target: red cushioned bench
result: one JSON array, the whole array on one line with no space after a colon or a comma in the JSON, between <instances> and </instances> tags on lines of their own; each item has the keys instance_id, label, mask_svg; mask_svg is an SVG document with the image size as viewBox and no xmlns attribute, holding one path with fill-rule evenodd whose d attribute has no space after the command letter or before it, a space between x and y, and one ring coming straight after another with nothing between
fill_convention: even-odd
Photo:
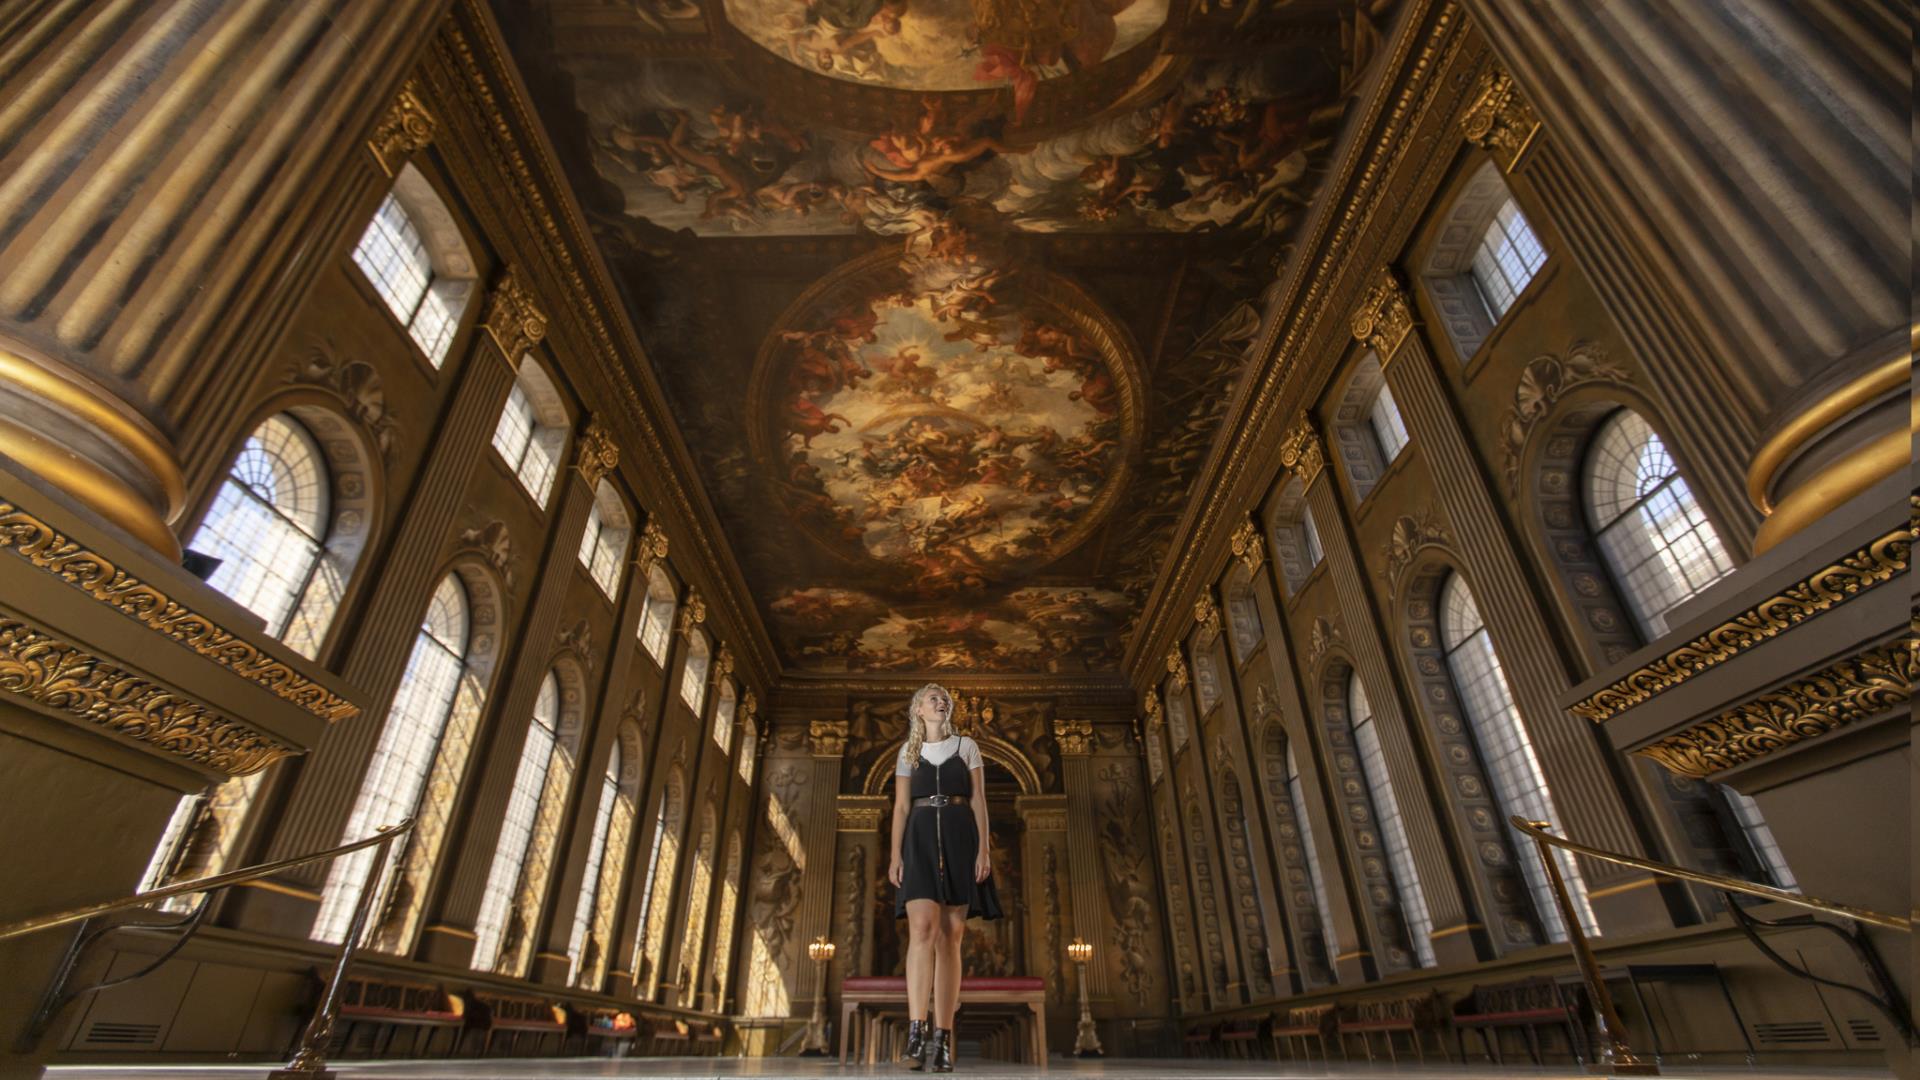
<instances>
[{"instance_id":1,"label":"red cushioned bench","mask_svg":"<svg viewBox=\"0 0 1920 1080\"><path fill-rule=\"evenodd\" d=\"M1524 1034L1533 1064L1541 1064L1539 1028L1565 1030L1571 1052L1577 1061L1583 1058L1584 1026L1551 979L1535 978L1487 986L1475 986L1469 994L1456 1003L1450 1018L1463 1065L1467 1060L1464 1039L1465 1032L1472 1030L1480 1036L1486 1057L1497 1065L1502 1064L1499 1037L1501 1029L1520 1028Z\"/></svg>"},{"instance_id":2,"label":"red cushioned bench","mask_svg":"<svg viewBox=\"0 0 1920 1080\"><path fill-rule=\"evenodd\" d=\"M885 1013L906 1013L906 980L904 976L853 976L841 980L841 1033L842 1063L851 1062L858 1051L868 1064L879 1064L879 1025ZM1045 1005L1046 987L1042 978L1019 976L1003 977L983 976L961 978L959 1005L1022 1006L1022 1023L1029 1029L1023 1042L1033 1056L1029 1064L1044 1065L1047 1059Z\"/></svg>"}]
</instances>

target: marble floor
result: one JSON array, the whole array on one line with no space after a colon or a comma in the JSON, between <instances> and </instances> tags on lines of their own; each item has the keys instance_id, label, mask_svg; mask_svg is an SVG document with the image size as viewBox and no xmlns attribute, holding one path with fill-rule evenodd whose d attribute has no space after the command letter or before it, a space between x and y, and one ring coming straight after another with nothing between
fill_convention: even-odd
<instances>
[{"instance_id":1,"label":"marble floor","mask_svg":"<svg viewBox=\"0 0 1920 1080\"><path fill-rule=\"evenodd\" d=\"M334 1066L341 1076L358 1080L570 1080L607 1077L752 1078L905 1077L911 1073L895 1067L842 1066L832 1060L784 1058L708 1058L559 1059L462 1061L342 1062ZM1426 1066L1298 1065L1289 1063L1178 1059L1123 1059L1083 1061L1059 1057L1045 1070L993 1061L960 1061L954 1075L1001 1078L1044 1077L1049 1079L1206 1077L1210 1080L1291 1080L1295 1078L1338 1078L1342 1080L1419 1080L1423 1078L1492 1078L1526 1080L1585 1076L1578 1068ZM264 1076L265 1066L58 1067L47 1071L48 1080L244 1080ZM1671 1080L1865 1080L1891 1075L1885 1071L1827 1067L1767 1068L1686 1066L1669 1064L1661 1074Z\"/></svg>"}]
</instances>

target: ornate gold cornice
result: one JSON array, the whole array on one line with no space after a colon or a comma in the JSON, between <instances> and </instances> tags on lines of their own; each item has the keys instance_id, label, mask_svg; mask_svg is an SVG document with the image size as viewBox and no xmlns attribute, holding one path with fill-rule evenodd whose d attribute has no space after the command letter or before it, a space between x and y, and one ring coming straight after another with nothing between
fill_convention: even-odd
<instances>
[{"instance_id":1,"label":"ornate gold cornice","mask_svg":"<svg viewBox=\"0 0 1920 1080\"><path fill-rule=\"evenodd\" d=\"M1350 320L1353 337L1371 347L1384 367L1393 358L1413 328L1413 315L1408 296L1391 269L1382 269Z\"/></svg>"},{"instance_id":2,"label":"ornate gold cornice","mask_svg":"<svg viewBox=\"0 0 1920 1080\"><path fill-rule=\"evenodd\" d=\"M482 325L493 339L511 366L517 369L524 354L545 338L549 322L517 267L508 266L490 294Z\"/></svg>"},{"instance_id":3,"label":"ornate gold cornice","mask_svg":"<svg viewBox=\"0 0 1920 1080\"><path fill-rule=\"evenodd\" d=\"M838 757L843 756L848 738L849 724L845 719L818 719L810 722L808 731L811 753L816 756Z\"/></svg>"},{"instance_id":4,"label":"ornate gold cornice","mask_svg":"<svg viewBox=\"0 0 1920 1080\"><path fill-rule=\"evenodd\" d=\"M1854 552L1621 678L1570 707L1571 713L1599 723L1642 703L1806 621L1897 579L1908 568L1913 531L1909 523L1886 533Z\"/></svg>"},{"instance_id":5,"label":"ornate gold cornice","mask_svg":"<svg viewBox=\"0 0 1920 1080\"><path fill-rule=\"evenodd\" d=\"M1904 640L1887 643L1822 669L1636 751L1673 772L1701 779L1867 718L1902 707L1911 699L1911 685L1917 674L1915 655Z\"/></svg>"},{"instance_id":6,"label":"ornate gold cornice","mask_svg":"<svg viewBox=\"0 0 1920 1080\"><path fill-rule=\"evenodd\" d=\"M1176 689L1183 689L1188 685L1189 675L1186 662L1177 644L1168 650L1165 661L1166 670L1171 677L1172 683Z\"/></svg>"},{"instance_id":7,"label":"ornate gold cornice","mask_svg":"<svg viewBox=\"0 0 1920 1080\"><path fill-rule=\"evenodd\" d=\"M1257 574L1264 563L1265 550L1260 529L1250 516L1235 529L1230 538L1230 544L1233 555L1241 560L1250 574Z\"/></svg>"},{"instance_id":8,"label":"ornate gold cornice","mask_svg":"<svg viewBox=\"0 0 1920 1080\"><path fill-rule=\"evenodd\" d=\"M0 548L66 583L92 599L206 657L328 723L354 718L360 714L360 708L310 679L151 586L117 568L110 560L85 548L13 504L0 501Z\"/></svg>"},{"instance_id":9,"label":"ornate gold cornice","mask_svg":"<svg viewBox=\"0 0 1920 1080\"><path fill-rule=\"evenodd\" d=\"M587 488L592 491L606 475L617 467L620 459L620 451L611 434L598 418L594 417L589 420L578 439L575 466Z\"/></svg>"},{"instance_id":10,"label":"ornate gold cornice","mask_svg":"<svg viewBox=\"0 0 1920 1080\"><path fill-rule=\"evenodd\" d=\"M1474 98L1461 118L1460 126L1465 139L1490 153L1505 173L1512 173L1531 145L1541 126L1538 116L1520 93L1509 73L1495 65L1483 72L1476 86Z\"/></svg>"},{"instance_id":11,"label":"ornate gold cornice","mask_svg":"<svg viewBox=\"0 0 1920 1080\"><path fill-rule=\"evenodd\" d=\"M1207 643L1217 639L1221 631L1221 614L1210 592L1204 592L1196 602L1194 608L1194 617L1201 629L1201 640Z\"/></svg>"},{"instance_id":12,"label":"ornate gold cornice","mask_svg":"<svg viewBox=\"0 0 1920 1080\"><path fill-rule=\"evenodd\" d=\"M1054 734L1063 754L1076 756L1090 754L1093 744L1093 724L1087 719L1078 719L1056 718L1053 725Z\"/></svg>"},{"instance_id":13,"label":"ornate gold cornice","mask_svg":"<svg viewBox=\"0 0 1920 1080\"><path fill-rule=\"evenodd\" d=\"M1324 455L1322 443L1309 418L1303 415L1296 422L1283 439L1280 449L1280 461L1284 467L1296 473L1304 486L1310 486L1324 467Z\"/></svg>"},{"instance_id":14,"label":"ornate gold cornice","mask_svg":"<svg viewBox=\"0 0 1920 1080\"><path fill-rule=\"evenodd\" d=\"M706 609L704 601L697 590L690 590L680 612L679 631L683 634L688 634L706 621Z\"/></svg>"},{"instance_id":15,"label":"ornate gold cornice","mask_svg":"<svg viewBox=\"0 0 1920 1080\"><path fill-rule=\"evenodd\" d=\"M129 739L145 743L169 755L192 761L229 775L246 775L295 752L294 748L238 720L213 711L45 631L16 620L0 617L0 689Z\"/></svg>"},{"instance_id":16,"label":"ornate gold cornice","mask_svg":"<svg viewBox=\"0 0 1920 1080\"><path fill-rule=\"evenodd\" d=\"M407 158L432 142L437 125L435 119L422 103L417 83L410 78L402 87L394 101L376 124L366 144L387 177L395 177Z\"/></svg>"}]
</instances>

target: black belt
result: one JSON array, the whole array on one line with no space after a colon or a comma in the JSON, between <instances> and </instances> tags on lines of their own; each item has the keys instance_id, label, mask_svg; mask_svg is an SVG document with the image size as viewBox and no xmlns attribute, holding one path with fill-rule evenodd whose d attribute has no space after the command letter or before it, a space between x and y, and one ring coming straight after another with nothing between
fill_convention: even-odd
<instances>
[{"instance_id":1,"label":"black belt","mask_svg":"<svg viewBox=\"0 0 1920 1080\"><path fill-rule=\"evenodd\" d=\"M935 795L913 799L911 805L915 807L928 806L936 807L948 805L956 805L963 806L967 805L968 797L961 795Z\"/></svg>"}]
</instances>

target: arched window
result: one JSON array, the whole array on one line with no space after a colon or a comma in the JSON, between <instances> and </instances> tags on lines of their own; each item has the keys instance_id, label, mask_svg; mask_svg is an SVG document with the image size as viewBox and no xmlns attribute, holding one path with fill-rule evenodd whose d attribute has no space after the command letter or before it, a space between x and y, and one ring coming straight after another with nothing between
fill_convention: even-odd
<instances>
[{"instance_id":1,"label":"arched window","mask_svg":"<svg viewBox=\"0 0 1920 1080\"><path fill-rule=\"evenodd\" d=\"M718 700L716 704L712 737L724 755L730 752L737 702L737 697L731 679L723 679L720 684Z\"/></svg>"},{"instance_id":2,"label":"arched window","mask_svg":"<svg viewBox=\"0 0 1920 1080\"><path fill-rule=\"evenodd\" d=\"M663 788L656 813L647 870L639 908L642 920L636 940L636 955L634 961L635 984L644 1000L654 1000L658 993L670 905L680 849L680 833L684 820L686 804L684 777L676 765Z\"/></svg>"},{"instance_id":3,"label":"arched window","mask_svg":"<svg viewBox=\"0 0 1920 1080\"><path fill-rule=\"evenodd\" d=\"M1482 233L1471 264L1471 273L1480 296L1494 322L1503 317L1545 262L1546 252L1516 203L1510 196L1501 204Z\"/></svg>"},{"instance_id":4,"label":"arched window","mask_svg":"<svg viewBox=\"0 0 1920 1080\"><path fill-rule=\"evenodd\" d=\"M1365 499L1410 440L1377 356L1369 351L1355 366L1334 406L1328 429L1330 440L1329 449L1339 457L1356 499Z\"/></svg>"},{"instance_id":5,"label":"arched window","mask_svg":"<svg viewBox=\"0 0 1920 1080\"><path fill-rule=\"evenodd\" d=\"M1188 742L1191 716L1184 691L1175 692L1170 685L1166 697L1166 712L1173 751L1176 756L1184 750Z\"/></svg>"},{"instance_id":6,"label":"arched window","mask_svg":"<svg viewBox=\"0 0 1920 1080\"><path fill-rule=\"evenodd\" d=\"M567 984L598 991L598 982L590 985L583 979L589 933L592 927L594 910L600 891L609 834L616 807L621 800L620 777L622 749L617 739L611 748L608 766L602 778L586 860L569 935Z\"/></svg>"},{"instance_id":7,"label":"arched window","mask_svg":"<svg viewBox=\"0 0 1920 1080\"><path fill-rule=\"evenodd\" d=\"M496 427L492 444L521 485L542 509L546 506L564 449L568 428L566 415L553 381L532 357L522 357L519 371Z\"/></svg>"},{"instance_id":8,"label":"arched window","mask_svg":"<svg viewBox=\"0 0 1920 1080\"><path fill-rule=\"evenodd\" d=\"M1646 641L1657 639L1668 631L1666 616L1672 609L1731 571L1734 565L1660 438L1638 413L1622 407L1600 425L1586 459L1584 486L1589 519L1606 562L1632 609Z\"/></svg>"},{"instance_id":9,"label":"arched window","mask_svg":"<svg viewBox=\"0 0 1920 1080\"><path fill-rule=\"evenodd\" d=\"M713 804L709 802L701 808L698 838L695 845L684 933L680 952L682 969L681 1003L684 1008L697 1007L697 991L702 978L701 957L712 886L713 864L718 841L717 820Z\"/></svg>"},{"instance_id":10,"label":"arched window","mask_svg":"<svg viewBox=\"0 0 1920 1080\"><path fill-rule=\"evenodd\" d=\"M738 831L729 836L721 879L720 905L717 915L710 982L713 988L713 997L707 1008L713 1012L726 1012L726 989L729 981L731 956L738 902L739 882L742 865L742 842Z\"/></svg>"},{"instance_id":11,"label":"arched window","mask_svg":"<svg viewBox=\"0 0 1920 1080\"><path fill-rule=\"evenodd\" d=\"M704 633L695 629L688 632L688 648L681 681L680 693L684 703L698 716L704 704L708 676L711 662L710 646Z\"/></svg>"},{"instance_id":12,"label":"arched window","mask_svg":"<svg viewBox=\"0 0 1920 1080\"><path fill-rule=\"evenodd\" d=\"M646 600L638 632L643 647L657 664L666 664L671 629L676 607L676 596L672 581L662 567L656 563L649 569Z\"/></svg>"},{"instance_id":13,"label":"arched window","mask_svg":"<svg viewBox=\"0 0 1920 1080\"><path fill-rule=\"evenodd\" d=\"M469 644L469 603L466 588L454 573L444 577L432 596L357 799L341 838L343 842L357 839L416 814L463 676ZM360 889L366 883L373 857L373 849L363 849L333 861L312 935L315 939L338 943L344 939ZM381 910L394 875L390 873L370 886L378 890L372 910Z\"/></svg>"},{"instance_id":14,"label":"arched window","mask_svg":"<svg viewBox=\"0 0 1920 1080\"><path fill-rule=\"evenodd\" d=\"M1330 901L1314 840L1303 785L1293 748L1290 741L1286 749L1286 788L1300 838L1310 885L1319 919L1326 954L1329 980L1337 980L1336 958L1339 954Z\"/></svg>"},{"instance_id":15,"label":"arched window","mask_svg":"<svg viewBox=\"0 0 1920 1080\"><path fill-rule=\"evenodd\" d=\"M1220 685L1211 646L1198 646L1192 650L1194 683L1199 711L1203 716L1211 711L1221 698Z\"/></svg>"},{"instance_id":16,"label":"arched window","mask_svg":"<svg viewBox=\"0 0 1920 1080\"><path fill-rule=\"evenodd\" d=\"M1546 779L1519 714L1490 637L1463 577L1450 573L1441 591L1441 637L1449 668L1504 818L1511 816L1550 823L1561 832ZM1537 917L1552 940L1563 941L1568 935L1536 845L1531 839L1515 832L1511 838L1533 897ZM1584 930L1590 935L1599 933L1580 873L1571 856L1557 850L1562 874Z\"/></svg>"},{"instance_id":17,"label":"arched window","mask_svg":"<svg viewBox=\"0 0 1920 1080\"><path fill-rule=\"evenodd\" d=\"M1400 412L1388 386L1383 383L1373 398L1368 410L1368 423L1384 461L1391 463L1410 440Z\"/></svg>"},{"instance_id":18,"label":"arched window","mask_svg":"<svg viewBox=\"0 0 1920 1080\"><path fill-rule=\"evenodd\" d=\"M743 782L751 785L753 781L753 770L757 753L758 733L754 726L749 725L743 730L741 750L738 762L738 775Z\"/></svg>"},{"instance_id":19,"label":"arched window","mask_svg":"<svg viewBox=\"0 0 1920 1080\"><path fill-rule=\"evenodd\" d=\"M374 214L351 257L394 316L436 369L441 366L473 290L473 267L457 226L427 179L410 164L403 167L393 187Z\"/></svg>"},{"instance_id":20,"label":"arched window","mask_svg":"<svg viewBox=\"0 0 1920 1080\"><path fill-rule=\"evenodd\" d=\"M1548 253L1512 197L1496 164L1488 160L1471 176L1451 202L1421 274L1439 318L1462 363L1471 359L1547 263Z\"/></svg>"},{"instance_id":21,"label":"arched window","mask_svg":"<svg viewBox=\"0 0 1920 1080\"><path fill-rule=\"evenodd\" d=\"M1374 818L1378 823L1387 852L1399 908L1420 966L1431 967L1437 962L1431 945L1432 921L1411 853L1408 836L1392 785L1367 695L1357 671L1348 676L1348 714L1362 775L1368 789Z\"/></svg>"},{"instance_id":22,"label":"arched window","mask_svg":"<svg viewBox=\"0 0 1920 1080\"><path fill-rule=\"evenodd\" d=\"M562 694L559 673L551 670L541 682L522 749L475 924L475 943L471 960L473 968L518 976L522 971L541 898L550 857L534 858L538 846L549 856L559 810L571 777L570 752L562 737Z\"/></svg>"},{"instance_id":23,"label":"arched window","mask_svg":"<svg viewBox=\"0 0 1920 1080\"><path fill-rule=\"evenodd\" d=\"M1251 587L1249 574L1242 565L1231 575L1225 588L1227 628L1236 661L1243 661L1263 639L1264 631L1258 606Z\"/></svg>"},{"instance_id":24,"label":"arched window","mask_svg":"<svg viewBox=\"0 0 1920 1080\"><path fill-rule=\"evenodd\" d=\"M269 417L246 439L204 520L188 547L220 561L207 583L263 618L268 634L278 638L286 632L321 560L330 518L328 473L319 445L305 427L286 413Z\"/></svg>"},{"instance_id":25,"label":"arched window","mask_svg":"<svg viewBox=\"0 0 1920 1080\"><path fill-rule=\"evenodd\" d=\"M1296 596L1321 559L1323 552L1311 511L1306 499L1304 486L1298 476L1294 476L1282 487L1271 516L1271 539L1289 596Z\"/></svg>"},{"instance_id":26,"label":"arched window","mask_svg":"<svg viewBox=\"0 0 1920 1080\"><path fill-rule=\"evenodd\" d=\"M619 591L620 566L631 534L630 519L620 498L604 479L598 483L579 551L579 560L608 599L616 599Z\"/></svg>"}]
</instances>

